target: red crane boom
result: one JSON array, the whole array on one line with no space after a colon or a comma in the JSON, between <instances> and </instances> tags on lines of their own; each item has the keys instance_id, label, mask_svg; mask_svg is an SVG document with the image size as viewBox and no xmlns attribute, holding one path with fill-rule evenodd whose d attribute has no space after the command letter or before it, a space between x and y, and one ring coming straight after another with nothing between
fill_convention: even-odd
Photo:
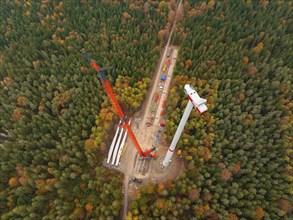
<instances>
[{"instance_id":1,"label":"red crane boom","mask_svg":"<svg viewBox=\"0 0 293 220\"><path fill-rule=\"evenodd\" d=\"M103 72L103 71L115 68L113 67L106 67L100 68L100 67L96 62L96 61L91 59L89 55L84 51L82 51L82 52L84 56L88 61L92 67L98 74L98 76L105 91L112 104L114 107L117 114L122 120L126 120L125 116L118 102L110 84L109 81ZM124 123L124 126L123 126L126 130L132 141L140 156L141 157L145 157L155 150L155 148L150 149L145 152L143 152L131 128L128 123ZM154 158L155 156L156 155L151 156Z\"/></svg>"}]
</instances>

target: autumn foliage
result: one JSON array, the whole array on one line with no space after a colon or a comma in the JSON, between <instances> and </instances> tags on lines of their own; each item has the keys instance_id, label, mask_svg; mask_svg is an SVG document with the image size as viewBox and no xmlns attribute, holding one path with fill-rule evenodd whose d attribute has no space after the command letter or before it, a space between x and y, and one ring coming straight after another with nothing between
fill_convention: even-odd
<instances>
[{"instance_id":1,"label":"autumn foliage","mask_svg":"<svg viewBox=\"0 0 293 220\"><path fill-rule=\"evenodd\" d=\"M166 131L162 137L167 143L171 142L188 101L183 89L186 83L193 85L200 96L206 98L208 111L200 116L196 111L192 111L177 145L176 149L185 166L185 170L173 183L165 187L163 194L147 195L141 189L141 198L135 201L136 206L131 206L132 217L143 218L144 213L140 211L140 205L147 206L148 217L166 219L204 219L213 220L228 219L232 220L243 219L292 219L292 134L292 71L292 64L289 60L292 56L292 38L288 30L292 3L288 1L197 1L189 0L184 2L184 17L177 25L171 41L180 47L166 109ZM156 208L155 201L166 198L172 206L167 210Z\"/></svg>"},{"instance_id":2,"label":"autumn foliage","mask_svg":"<svg viewBox=\"0 0 293 220\"><path fill-rule=\"evenodd\" d=\"M160 30L168 29L169 2L160 6L157 2L125 1L90 1L86 0L76 1L51 1L47 0L37 1L28 0L24 1L1 1L0 56L0 174L0 219L110 219L119 218L122 204L122 174L103 168L102 163L109 145L113 128L119 120L112 108L96 73L89 65L80 52L83 47L100 66L116 66L115 70L105 71L106 75L118 96L118 100L126 114L130 115L139 109L144 99L162 47L157 35Z\"/></svg>"},{"instance_id":3,"label":"autumn foliage","mask_svg":"<svg viewBox=\"0 0 293 220\"><path fill-rule=\"evenodd\" d=\"M87 203L85 207L86 210L90 215L93 211L93 204L89 202L90 203Z\"/></svg>"},{"instance_id":4,"label":"autumn foliage","mask_svg":"<svg viewBox=\"0 0 293 220\"><path fill-rule=\"evenodd\" d=\"M255 218L256 220L260 220L263 219L265 212L264 211L261 207L257 207L255 211Z\"/></svg>"},{"instance_id":5,"label":"autumn foliage","mask_svg":"<svg viewBox=\"0 0 293 220\"><path fill-rule=\"evenodd\" d=\"M89 150L87 151L93 150L95 146L94 141L93 139L89 139L85 141L85 150Z\"/></svg>"},{"instance_id":6,"label":"autumn foliage","mask_svg":"<svg viewBox=\"0 0 293 220\"><path fill-rule=\"evenodd\" d=\"M15 177L11 177L13 178L10 178L8 183L10 187L15 187L18 183L17 179Z\"/></svg>"}]
</instances>

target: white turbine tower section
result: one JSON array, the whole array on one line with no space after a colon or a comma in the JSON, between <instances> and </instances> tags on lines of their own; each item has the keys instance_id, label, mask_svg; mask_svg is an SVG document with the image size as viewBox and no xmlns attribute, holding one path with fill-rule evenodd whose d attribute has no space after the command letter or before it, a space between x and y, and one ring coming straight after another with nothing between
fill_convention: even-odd
<instances>
[{"instance_id":1,"label":"white turbine tower section","mask_svg":"<svg viewBox=\"0 0 293 220\"><path fill-rule=\"evenodd\" d=\"M195 91L193 87L188 84L187 83L184 87L185 92L188 97L189 101L184 112L171 144L163 161L163 166L166 167L169 165L170 161L180 137L187 121L193 107L195 107L197 111L201 114L206 111L207 111L207 106L204 104L208 101L205 99L200 98L196 91Z\"/></svg>"},{"instance_id":2,"label":"white turbine tower section","mask_svg":"<svg viewBox=\"0 0 293 220\"><path fill-rule=\"evenodd\" d=\"M119 147L121 139L121 138L123 134L124 129L122 125L122 128L118 139L114 148L114 154L113 155L111 164L114 165L117 154ZM123 124L124 126L125 121Z\"/></svg>"},{"instance_id":3,"label":"white turbine tower section","mask_svg":"<svg viewBox=\"0 0 293 220\"><path fill-rule=\"evenodd\" d=\"M125 133L121 143L120 148L119 148L117 157L115 166L118 166L120 159L122 151L122 150L124 146L127 136L128 133L126 131ZM131 122L131 118L128 123L130 126Z\"/></svg>"},{"instance_id":4,"label":"white turbine tower section","mask_svg":"<svg viewBox=\"0 0 293 220\"><path fill-rule=\"evenodd\" d=\"M109 163L113 152L113 149L115 145L118 134L120 129L121 121L120 119L120 121L117 128L115 135L110 147L108 154L107 163Z\"/></svg>"}]
</instances>

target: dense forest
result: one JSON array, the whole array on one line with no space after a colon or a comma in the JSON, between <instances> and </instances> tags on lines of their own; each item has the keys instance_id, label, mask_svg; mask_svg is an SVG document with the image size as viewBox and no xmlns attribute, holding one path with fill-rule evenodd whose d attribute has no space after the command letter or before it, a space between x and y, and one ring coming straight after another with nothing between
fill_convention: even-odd
<instances>
[{"instance_id":1,"label":"dense forest","mask_svg":"<svg viewBox=\"0 0 293 220\"><path fill-rule=\"evenodd\" d=\"M107 136L115 118L105 94L94 71L90 69L88 64L79 51L84 48L100 66L116 66L115 70L106 73L110 81L122 89L115 89L119 94L119 101L126 103L122 107L129 112L134 112L140 106L154 70L163 44L169 29L168 7L166 3L139 1L56 1L44 0L40 1L2 0L0 10L0 140L0 219L113 219L119 215L122 203L122 174L104 169L101 164L107 142ZM171 8L175 6L174 2L169 2ZM165 32L158 36L160 30Z\"/></svg>"},{"instance_id":2,"label":"dense forest","mask_svg":"<svg viewBox=\"0 0 293 220\"><path fill-rule=\"evenodd\" d=\"M110 219L119 218L122 204L122 175L101 166L108 144L108 134L117 118L95 73L80 53L83 48L102 66L116 66L116 69L106 73L124 110L131 114L138 110L144 98L162 48L168 36L175 13L176 1L148 1L98 0L62 1L2 0L0 10L0 174L0 219ZM127 219L256 219L292 219L292 157L292 82L293 74L292 3L288 1L248 0L222 1L184 0L184 16L177 25L172 42L180 47L169 99L166 106L167 128L164 138L167 142L171 141L187 103L183 90L184 83L192 84L202 97L208 100L208 113L200 115L193 111L177 147L177 152L184 161L186 169L176 180L154 185L150 183L141 188L135 200L131 202Z\"/></svg>"},{"instance_id":3,"label":"dense forest","mask_svg":"<svg viewBox=\"0 0 293 220\"><path fill-rule=\"evenodd\" d=\"M226 1L184 1L184 19L178 24L173 39L173 43L181 46L167 106L167 132L164 137L170 143L187 103L183 88L187 82L195 86L201 96L206 98L209 110L205 115L199 115L193 110L177 147L177 153L182 156L187 169L177 180L156 185L149 184L141 189L136 198L131 204L127 219L147 219L142 216L147 216L151 219L227 219L232 220L243 219L288 219L292 219L292 157L292 93L293 63L292 50L293 46L292 31L292 1L254 1L248 0Z\"/></svg>"}]
</instances>

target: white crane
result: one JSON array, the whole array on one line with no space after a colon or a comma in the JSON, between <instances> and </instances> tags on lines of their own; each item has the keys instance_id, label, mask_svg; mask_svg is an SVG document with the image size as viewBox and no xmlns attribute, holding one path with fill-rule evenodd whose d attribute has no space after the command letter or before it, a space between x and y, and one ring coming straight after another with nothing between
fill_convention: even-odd
<instances>
[{"instance_id":1,"label":"white crane","mask_svg":"<svg viewBox=\"0 0 293 220\"><path fill-rule=\"evenodd\" d=\"M206 111L207 111L207 106L204 104L208 101L207 100L199 97L199 96L195 90L191 85L187 84L184 87L184 91L187 96L189 100L185 110L175 134L171 144L162 163L165 168L169 165L170 162L176 146L184 128L193 107L197 110L200 115Z\"/></svg>"}]
</instances>

